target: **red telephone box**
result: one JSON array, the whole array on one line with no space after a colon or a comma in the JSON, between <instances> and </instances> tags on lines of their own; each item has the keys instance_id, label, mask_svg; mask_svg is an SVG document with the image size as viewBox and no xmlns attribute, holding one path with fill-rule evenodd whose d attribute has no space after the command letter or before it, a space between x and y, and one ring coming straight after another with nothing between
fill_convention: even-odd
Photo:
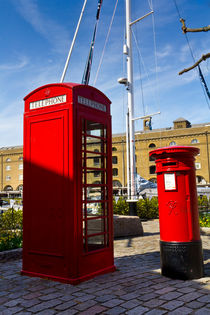
<instances>
[{"instance_id":1,"label":"red telephone box","mask_svg":"<svg viewBox=\"0 0 210 315\"><path fill-rule=\"evenodd\" d=\"M200 236L200 231L198 211L197 198L195 167L194 163L195 157L199 152L199 148L186 146L173 146L152 150L149 155L155 157L156 161L156 167L158 191L159 212L160 234L160 246L161 256L162 274L171 278L184 279L191 279L203 277L203 267L202 246Z\"/></svg>"},{"instance_id":2,"label":"red telephone box","mask_svg":"<svg viewBox=\"0 0 210 315\"><path fill-rule=\"evenodd\" d=\"M101 274L115 270L113 255L113 226L112 203L111 121L110 110L110 100L100 91L90 86L70 83L45 85L33 91L25 97L24 132L24 191L23 202L24 206L23 221L23 261L22 274L33 276L44 277L68 283L75 284Z\"/></svg>"}]
</instances>

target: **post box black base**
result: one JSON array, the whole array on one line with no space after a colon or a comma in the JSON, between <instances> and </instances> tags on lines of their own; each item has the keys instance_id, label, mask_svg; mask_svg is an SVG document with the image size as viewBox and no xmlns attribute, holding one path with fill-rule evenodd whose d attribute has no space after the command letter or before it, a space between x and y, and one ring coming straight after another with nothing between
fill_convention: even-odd
<instances>
[{"instance_id":1,"label":"post box black base","mask_svg":"<svg viewBox=\"0 0 210 315\"><path fill-rule=\"evenodd\" d=\"M194 279L198 279L203 277L203 262L202 245L201 241L187 242L168 242L160 241L161 266L162 270L162 275L175 279L187 280Z\"/></svg>"}]
</instances>

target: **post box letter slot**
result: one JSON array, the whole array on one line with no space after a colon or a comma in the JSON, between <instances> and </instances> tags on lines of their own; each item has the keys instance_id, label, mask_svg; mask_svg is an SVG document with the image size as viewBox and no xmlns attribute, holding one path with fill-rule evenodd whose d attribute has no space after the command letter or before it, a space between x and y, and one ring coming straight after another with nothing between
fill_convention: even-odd
<instances>
[{"instance_id":1,"label":"post box letter slot","mask_svg":"<svg viewBox=\"0 0 210 315\"><path fill-rule=\"evenodd\" d=\"M162 166L177 166L177 163L175 162L170 162L166 163L162 163Z\"/></svg>"}]
</instances>

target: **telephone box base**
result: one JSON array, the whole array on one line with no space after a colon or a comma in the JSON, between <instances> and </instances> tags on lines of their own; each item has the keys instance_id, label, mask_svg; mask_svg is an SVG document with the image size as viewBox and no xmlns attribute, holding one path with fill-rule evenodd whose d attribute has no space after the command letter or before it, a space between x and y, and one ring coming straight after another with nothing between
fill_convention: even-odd
<instances>
[{"instance_id":1,"label":"telephone box base","mask_svg":"<svg viewBox=\"0 0 210 315\"><path fill-rule=\"evenodd\" d=\"M107 268L88 274L84 276L80 276L73 278L67 278L50 275L27 271L21 270L21 275L29 276L32 277L36 277L54 281L59 281L57 282L65 283L69 284L76 285L84 281L86 281L93 278L97 276L116 271L116 267L114 265Z\"/></svg>"},{"instance_id":2,"label":"telephone box base","mask_svg":"<svg viewBox=\"0 0 210 315\"><path fill-rule=\"evenodd\" d=\"M202 245L201 241L187 242L168 242L160 241L160 247L161 263L162 275L175 279L187 280L194 279L198 279L203 277L203 264Z\"/></svg>"}]
</instances>

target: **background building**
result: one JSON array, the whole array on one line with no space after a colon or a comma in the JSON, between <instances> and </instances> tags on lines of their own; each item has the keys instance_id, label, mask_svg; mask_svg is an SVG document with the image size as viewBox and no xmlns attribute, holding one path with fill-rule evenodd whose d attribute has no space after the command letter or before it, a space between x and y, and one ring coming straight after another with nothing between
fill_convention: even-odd
<instances>
[{"instance_id":1,"label":"background building","mask_svg":"<svg viewBox=\"0 0 210 315\"><path fill-rule=\"evenodd\" d=\"M210 146L210 123L193 125L187 120L183 118L179 118L174 121L173 127L167 127L169 128L151 130L151 118L149 118L144 120L143 124L144 126L144 131L136 132L135 137L136 172L143 178L156 182L155 165L155 161L151 158L149 158L149 152L154 149L157 148L176 145L194 146L200 148L200 153L196 158L196 177L198 185L205 185L210 184L210 154L209 150ZM126 139L125 134L114 134L112 140L112 146L113 178L113 185L117 191L120 186L123 191L127 185L126 172Z\"/></svg>"},{"instance_id":2,"label":"background building","mask_svg":"<svg viewBox=\"0 0 210 315\"><path fill-rule=\"evenodd\" d=\"M136 171L142 178L156 182L155 165L155 161L149 158L149 153L152 149L168 146L178 145L195 146L200 149L200 153L196 158L196 172L197 184L201 186L205 185L210 185L210 135L210 123L198 124L191 125L189 121L183 118L179 118L174 121L173 127L151 130L151 117L143 121L144 130L136 132L135 137ZM21 145L14 147L8 147L0 148L0 191L15 192L22 192L23 178L23 149ZM121 193L126 193L127 180L126 141L125 134L113 134L112 139L112 160L113 182L114 190ZM96 154L89 159L90 166L96 169L101 165L102 161L97 153L101 150L100 145L96 142L89 141L89 145ZM100 183L100 173L96 170L89 174L91 183Z\"/></svg>"},{"instance_id":3,"label":"background building","mask_svg":"<svg viewBox=\"0 0 210 315\"><path fill-rule=\"evenodd\" d=\"M13 196L17 191L17 194L21 194L21 193L23 186L23 147L21 146L16 146L14 147L6 147L0 148L0 191L2 192L6 192L13 193Z\"/></svg>"}]
</instances>

